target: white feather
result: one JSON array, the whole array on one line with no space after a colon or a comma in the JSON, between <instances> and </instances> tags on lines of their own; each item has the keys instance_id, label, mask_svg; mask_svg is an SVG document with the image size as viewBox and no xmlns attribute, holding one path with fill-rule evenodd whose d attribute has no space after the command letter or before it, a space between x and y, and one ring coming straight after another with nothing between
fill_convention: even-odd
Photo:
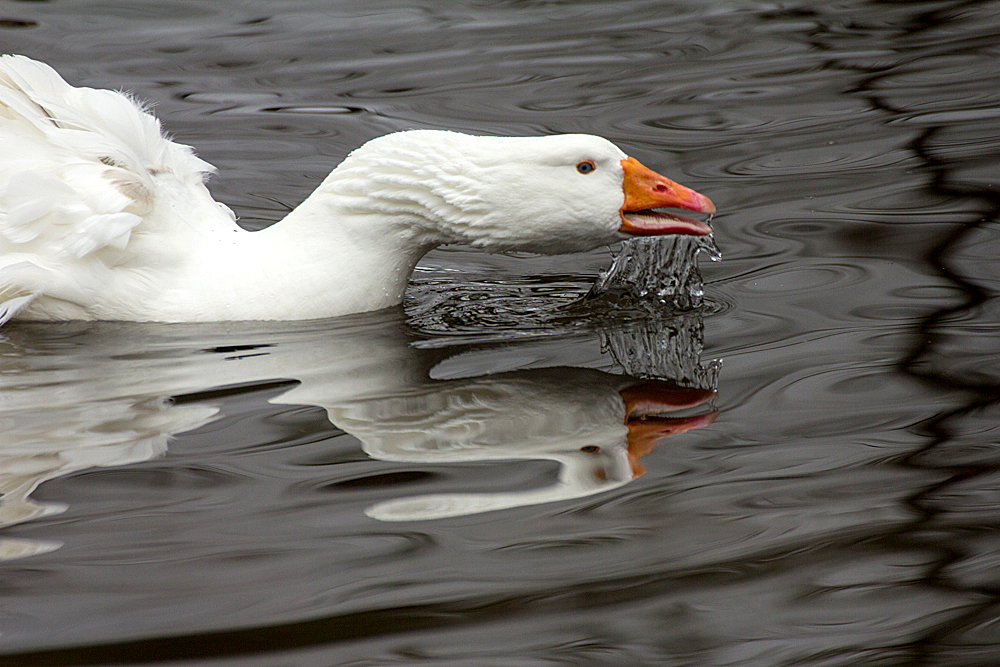
<instances>
[{"instance_id":1,"label":"white feather","mask_svg":"<svg viewBox=\"0 0 1000 667\"><path fill-rule=\"evenodd\" d=\"M212 200L200 185L212 167L192 154L191 149L163 138L158 121L125 95L116 92L71 87L49 66L20 56L4 56L0 58L0 297L3 316L9 318L40 296L66 301L41 308L40 318L67 312L76 317L114 317L114 312L91 313L95 295L106 289L108 297L134 303L152 296L143 293L141 276L122 274L103 286L112 266L131 265L133 273L153 269L163 253L147 254L148 244L129 245L135 230L179 242L192 240L192 228L173 216L154 215L163 180L172 181L166 187L184 189L193 211ZM133 292L125 299L115 289Z\"/></svg>"},{"instance_id":2,"label":"white feather","mask_svg":"<svg viewBox=\"0 0 1000 667\"><path fill-rule=\"evenodd\" d=\"M172 321L318 318L386 307L399 303L410 273L423 253L442 243L465 243L488 250L579 251L618 240L623 193L623 152L603 138L579 135L527 138L476 137L441 131L402 132L375 139L351 154L312 195L280 223L254 234L238 228L231 210L213 200L203 182L214 169L186 147L165 138L157 120L124 93L69 86L52 68L22 56L1 56L0 61L0 323L16 315L28 319L90 319ZM584 176L574 167L582 160L591 160L598 169Z\"/></svg>"}]
</instances>

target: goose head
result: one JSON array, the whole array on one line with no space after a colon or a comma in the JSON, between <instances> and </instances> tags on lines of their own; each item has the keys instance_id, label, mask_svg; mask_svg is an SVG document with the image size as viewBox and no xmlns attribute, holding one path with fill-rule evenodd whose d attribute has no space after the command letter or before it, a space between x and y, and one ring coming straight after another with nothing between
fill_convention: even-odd
<instances>
[{"instance_id":1,"label":"goose head","mask_svg":"<svg viewBox=\"0 0 1000 667\"><path fill-rule=\"evenodd\" d=\"M352 153L323 183L319 190L333 195L341 214L370 214L398 222L410 239L426 247L456 242L490 251L525 251L551 254L582 251L621 240L630 235L674 234L709 235L712 227L701 221L656 210L664 207L710 214L716 210L709 198L651 171L605 138L579 134L530 137L472 136L449 131L419 130L394 133L372 140Z\"/></svg>"}]
</instances>

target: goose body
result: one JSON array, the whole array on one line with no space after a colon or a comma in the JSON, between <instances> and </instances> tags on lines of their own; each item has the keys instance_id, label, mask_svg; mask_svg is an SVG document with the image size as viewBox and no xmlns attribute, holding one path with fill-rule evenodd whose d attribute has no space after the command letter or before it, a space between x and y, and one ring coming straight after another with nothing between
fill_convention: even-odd
<instances>
[{"instance_id":1,"label":"goose body","mask_svg":"<svg viewBox=\"0 0 1000 667\"><path fill-rule=\"evenodd\" d=\"M470 136L453 132L422 130L393 133L373 140L354 151L285 219L260 232L240 229L231 210L213 200L203 181L214 171L189 148L164 138L158 121L127 96L117 92L69 86L51 67L22 56L1 56L0 61L0 319L165 321L282 320L321 318L383 308L400 303L408 277L422 255L439 244L462 243L488 251L574 252L615 242L630 234L709 234L711 230L704 222L651 210L666 207L713 213L710 200L643 167L605 139L584 134L525 138Z\"/></svg>"}]
</instances>

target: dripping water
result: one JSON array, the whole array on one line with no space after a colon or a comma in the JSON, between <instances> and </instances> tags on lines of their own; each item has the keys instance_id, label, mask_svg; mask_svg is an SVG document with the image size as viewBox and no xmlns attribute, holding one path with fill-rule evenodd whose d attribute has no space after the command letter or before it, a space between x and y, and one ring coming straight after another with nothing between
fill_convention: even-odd
<instances>
[{"instance_id":1,"label":"dripping water","mask_svg":"<svg viewBox=\"0 0 1000 667\"><path fill-rule=\"evenodd\" d=\"M627 375L638 378L668 379L681 386L717 390L722 360L716 359L706 362L701 361L704 328L701 312L692 312L637 321L622 326L602 329L600 333L602 351L608 353Z\"/></svg>"},{"instance_id":2,"label":"dripping water","mask_svg":"<svg viewBox=\"0 0 1000 667\"><path fill-rule=\"evenodd\" d=\"M601 274L587 296L588 300L598 298L615 302L619 306L658 310L664 307L681 311L699 308L704 302L703 280L698 267L698 255L704 251L714 262L722 258L713 236L670 236L666 237L637 237L627 240L607 271Z\"/></svg>"},{"instance_id":3,"label":"dripping water","mask_svg":"<svg viewBox=\"0 0 1000 667\"><path fill-rule=\"evenodd\" d=\"M714 262L722 258L713 237L671 236L667 237L635 237L625 242L608 270L602 273L587 296L588 300L609 302L619 309L630 310L640 316L618 326L604 328L601 332L602 347L626 373L635 377L670 379L681 385L716 390L722 361L718 359L703 363L701 357L703 346L703 319L700 309L704 302L703 280L698 267L698 256L704 251Z\"/></svg>"}]
</instances>

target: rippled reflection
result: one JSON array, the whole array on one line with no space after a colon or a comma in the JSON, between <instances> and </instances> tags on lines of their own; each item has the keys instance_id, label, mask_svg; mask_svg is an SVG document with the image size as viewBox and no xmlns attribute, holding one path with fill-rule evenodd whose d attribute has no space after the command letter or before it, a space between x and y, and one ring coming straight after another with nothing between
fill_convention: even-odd
<instances>
[{"instance_id":1,"label":"rippled reflection","mask_svg":"<svg viewBox=\"0 0 1000 667\"><path fill-rule=\"evenodd\" d=\"M649 472L616 490L551 503L421 522L381 522L364 513L381 502L454 494L492 495L559 487L561 465L550 459L445 462L381 461L364 454L361 441L334 428L323 409L269 402L293 395L279 367L234 374L228 367L268 362L288 339L324 341L317 331L118 332L64 329L62 335L18 334L2 359L10 368L55 373L56 357L115 370L119 378L92 377L96 387L123 386L111 423L154 423L157 413L219 409L202 427L173 438L159 459L82 471L80 460L39 457L49 469L22 458L9 492L11 516L36 516L5 529L10 556L65 540L65 548L2 563L2 661L40 665L190 662L224 665L430 664L737 665L741 667L893 665L990 666L1000 663L998 457L997 211L998 3L991 1L788 3L625 0L618 2L322 2L112 3L78 0L72 3L5 3L0 8L3 47L51 62L74 83L131 90L152 101L168 129L222 169L209 186L253 228L277 220L352 148L386 131L416 126L508 135L577 131L607 135L640 160L712 195L723 262L702 264L706 279L704 335L668 318L661 330L597 325L593 311L572 307L610 260L605 251L559 259L495 257L446 248L424 259L409 294L413 357L426 360L413 399L427 405L441 388L480 396L489 375L551 395L551 368L660 377L636 352L689 338L706 340L706 358L726 361L714 424L673 437L642 460ZM370 418L384 409L394 430L409 412L375 389L348 404ZM164 411L160 394L135 391L150 375L165 376L178 399ZM58 376L68 393L57 414L74 400L72 365ZM682 370L685 378L711 380L709 362ZM112 344L136 354L137 366L115 357ZM76 469L27 493L34 479ZM43 411L30 418L56 432ZM533 406L513 404L526 421ZM616 401L613 382L600 395Z\"/></svg>"},{"instance_id":2,"label":"rippled reflection","mask_svg":"<svg viewBox=\"0 0 1000 667\"><path fill-rule=\"evenodd\" d=\"M365 452L377 460L420 463L521 460L550 460L559 465L556 483L541 488L495 493L437 494L381 501L366 510L370 517L391 521L432 519L582 497L617 488L645 472L638 460L667 436L710 424L717 413L707 405L715 395L715 377L701 376L702 386L678 386L669 373L691 384L691 368L701 368L701 319L696 311L672 320L686 335L654 321L645 335L660 338L660 349L635 349L622 328L603 331L604 340L625 363L650 367L658 358L659 379L642 372L644 380L585 368L549 367L449 379L432 379L435 369L447 365L448 349L418 345L422 340L398 315L361 317L355 325L302 324L244 333L224 334L225 328L115 324L11 326L2 342L0 465L0 527L64 511L66 506L32 501L30 494L41 482L95 466L122 466L164 455L173 436L211 423L218 410L212 399L273 386L281 390L270 402L323 407L334 426L358 438ZM0 558L13 558L56 548L53 542L0 541Z\"/></svg>"}]
</instances>

